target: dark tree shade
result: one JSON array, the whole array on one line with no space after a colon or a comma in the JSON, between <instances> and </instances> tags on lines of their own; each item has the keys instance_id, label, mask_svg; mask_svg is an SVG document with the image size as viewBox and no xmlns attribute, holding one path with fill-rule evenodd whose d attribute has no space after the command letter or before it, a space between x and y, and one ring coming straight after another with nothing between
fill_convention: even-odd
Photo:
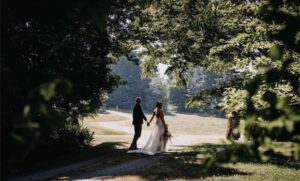
<instances>
[{"instance_id":1,"label":"dark tree shade","mask_svg":"<svg viewBox=\"0 0 300 181\"><path fill-rule=\"evenodd\" d=\"M107 25L106 20L113 9L112 1L74 1L68 0L60 1L56 0L52 1L48 0L40 1L36 0L26 1L7 0L2 2L1 57L1 141L1 145L4 161L10 163L23 158L34 146L37 141L48 137L52 129L59 126L63 122L75 122L80 118L95 112L95 109L101 106L107 92L111 92L118 84L119 78L111 73L110 65L115 61L107 55L112 47L106 30Z\"/></svg>"}]
</instances>

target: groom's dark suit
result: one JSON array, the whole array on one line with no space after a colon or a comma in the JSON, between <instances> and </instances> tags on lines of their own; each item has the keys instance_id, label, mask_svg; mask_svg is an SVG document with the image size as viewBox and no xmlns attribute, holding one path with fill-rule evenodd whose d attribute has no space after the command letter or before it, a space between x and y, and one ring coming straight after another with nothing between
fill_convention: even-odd
<instances>
[{"instance_id":1,"label":"groom's dark suit","mask_svg":"<svg viewBox=\"0 0 300 181\"><path fill-rule=\"evenodd\" d=\"M146 122L147 120L147 119L144 114L143 112L140 104L136 104L134 107L133 112L133 120L132 125L133 123L135 132L133 140L130 147L132 149L137 149L137 141L141 135L143 120L143 118Z\"/></svg>"}]
</instances>

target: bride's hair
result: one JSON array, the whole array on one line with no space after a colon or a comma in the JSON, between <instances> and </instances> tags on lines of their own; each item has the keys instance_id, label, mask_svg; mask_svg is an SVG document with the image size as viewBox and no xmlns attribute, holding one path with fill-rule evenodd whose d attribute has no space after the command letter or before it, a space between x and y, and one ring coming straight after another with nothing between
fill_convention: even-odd
<instances>
[{"instance_id":1,"label":"bride's hair","mask_svg":"<svg viewBox=\"0 0 300 181\"><path fill-rule=\"evenodd\" d=\"M158 101L156 104L156 107L162 106L162 103Z\"/></svg>"}]
</instances>

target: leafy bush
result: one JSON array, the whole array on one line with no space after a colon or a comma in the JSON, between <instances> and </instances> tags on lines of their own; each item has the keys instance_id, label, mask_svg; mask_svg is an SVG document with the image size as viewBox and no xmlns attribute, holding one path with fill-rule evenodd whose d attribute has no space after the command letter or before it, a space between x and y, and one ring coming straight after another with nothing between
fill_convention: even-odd
<instances>
[{"instance_id":1,"label":"leafy bush","mask_svg":"<svg viewBox=\"0 0 300 181\"><path fill-rule=\"evenodd\" d=\"M79 125L65 124L64 126L54 131L50 137L50 138L54 143L55 144L59 146L63 146L67 148L73 148L85 146L89 144L93 139L94 132L91 133L87 128L83 128L80 126Z\"/></svg>"},{"instance_id":2,"label":"leafy bush","mask_svg":"<svg viewBox=\"0 0 300 181\"><path fill-rule=\"evenodd\" d=\"M109 38L108 28L110 19L108 15L115 13L120 5L126 5L122 3L112 3L112 1L98 1L88 2L83 0L75 1L66 0L60 1L46 0L41 3L37 1L3 1L3 16L1 30L1 76L1 104L5 104L1 109L1 145L4 165L12 164L25 159L38 143L49 137L49 132L60 124L69 119L75 121L79 118L95 113L95 110L102 106L106 98L106 94L112 91L119 83L119 78L111 73L111 66L116 60L107 55L117 48ZM119 21L120 17L115 19Z\"/></svg>"},{"instance_id":3,"label":"leafy bush","mask_svg":"<svg viewBox=\"0 0 300 181\"><path fill-rule=\"evenodd\" d=\"M159 3L151 1L146 7L137 9L138 20L147 19L147 21L140 21L132 29L136 45L145 48L140 54L146 57L144 64L149 65L168 64L167 73L175 79L179 85L186 86L189 80L188 72L194 69L199 69L207 71L227 72L231 75L228 80L212 89L201 91L189 101L189 105L205 105L212 102L212 97L223 95L224 97L220 106L227 112L237 109L242 110L242 115L245 119L245 129L252 146L247 146L248 140L245 144L245 150L251 152L262 161L267 161L275 157L287 157L287 159L300 160L300 128L300 66L299 62L300 56L300 26L299 1L270 0L254 1L215 1L211 0L198 3L191 1L179 1L175 3L166 1ZM149 72L154 71L157 67L145 66L144 70ZM233 158L241 155L237 152L231 151ZM159 40L159 45L153 46L155 40ZM272 140L285 141L281 144ZM155 36L145 37L145 34L150 34ZM208 164L212 163L210 158ZM192 16L198 18L188 18Z\"/></svg>"},{"instance_id":4,"label":"leafy bush","mask_svg":"<svg viewBox=\"0 0 300 181\"><path fill-rule=\"evenodd\" d=\"M218 105L222 107L222 108L226 113L230 113L231 111L236 110L244 111L246 106L246 105L245 101L247 96L247 92L244 90L233 88L225 88L225 92L224 90L223 95L224 96L220 104Z\"/></svg>"}]
</instances>

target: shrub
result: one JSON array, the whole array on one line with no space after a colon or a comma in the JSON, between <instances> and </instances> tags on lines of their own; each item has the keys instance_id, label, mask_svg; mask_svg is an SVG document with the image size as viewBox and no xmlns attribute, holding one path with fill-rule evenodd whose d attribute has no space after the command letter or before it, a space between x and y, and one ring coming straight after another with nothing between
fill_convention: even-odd
<instances>
[{"instance_id":1,"label":"shrub","mask_svg":"<svg viewBox=\"0 0 300 181\"><path fill-rule=\"evenodd\" d=\"M94 132L91 133L87 128L83 128L79 125L73 125L68 123L63 126L64 127L59 128L52 133L50 137L50 138L56 145L61 146L68 148L76 148L88 145L93 139Z\"/></svg>"}]
</instances>

